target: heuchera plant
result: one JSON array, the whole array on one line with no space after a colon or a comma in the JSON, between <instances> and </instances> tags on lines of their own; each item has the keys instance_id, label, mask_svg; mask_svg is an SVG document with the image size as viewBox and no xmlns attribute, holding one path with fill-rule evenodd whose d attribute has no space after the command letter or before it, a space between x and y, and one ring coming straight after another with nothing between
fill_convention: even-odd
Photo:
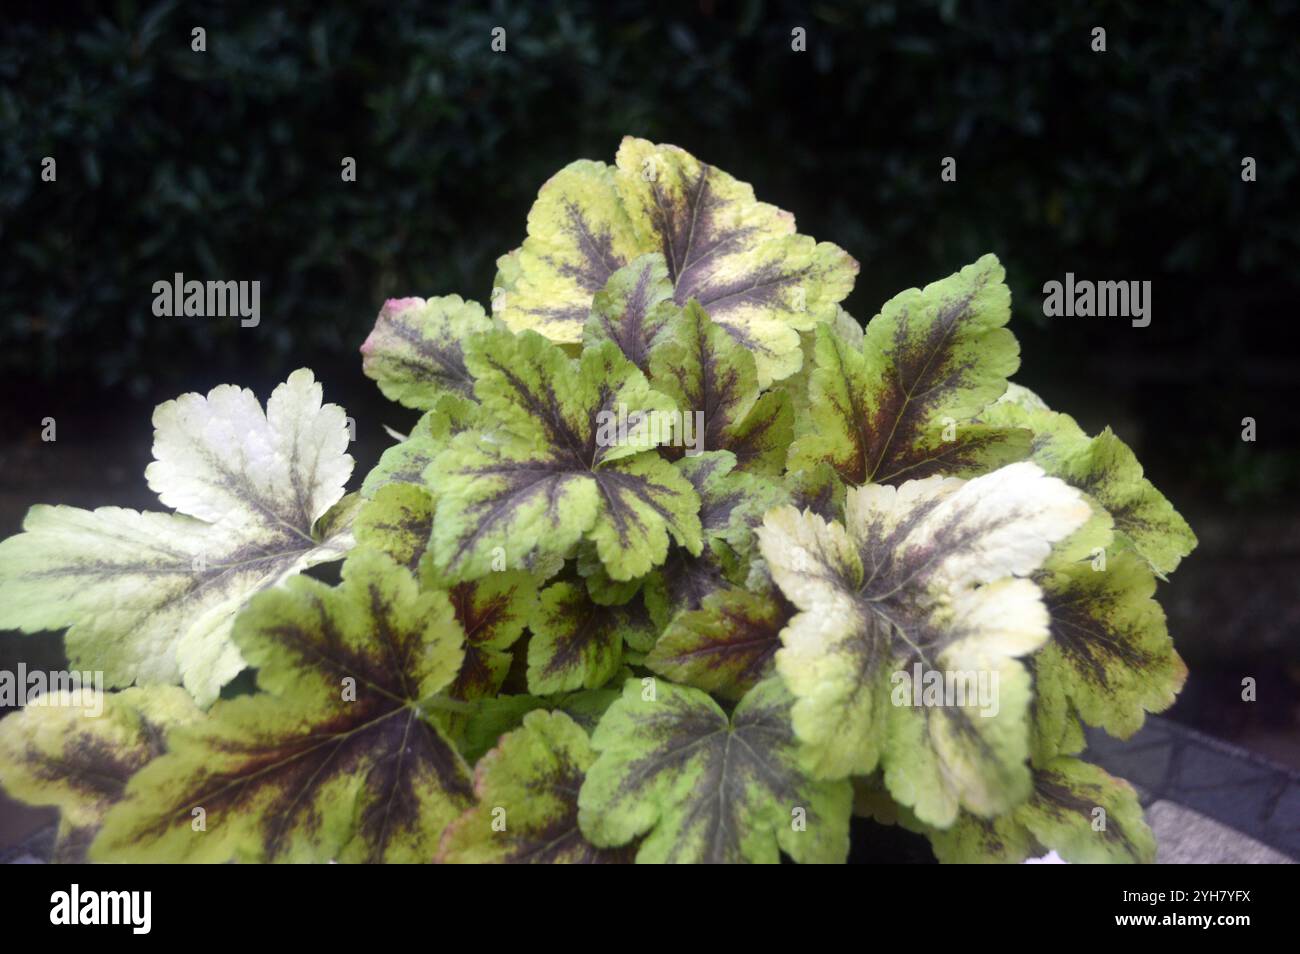
<instances>
[{"instance_id":1,"label":"heuchera plant","mask_svg":"<svg viewBox=\"0 0 1300 954\"><path fill-rule=\"evenodd\" d=\"M13 797L62 809L57 858L68 860L762 862L843 862L853 812L925 833L941 861L1018 861L1053 850L1069 861L1152 861L1155 847L1132 788L1081 759L1084 723L1124 738L1171 702L1186 677L1153 591L1195 545L1194 535L1110 430L1093 437L1009 379L1019 365L1002 267L991 254L932 285L899 293L863 328L840 307L859 267L843 250L796 233L793 216L756 200L749 186L675 148L627 138L614 165L575 161L542 187L521 247L500 259L492 312L455 296L387 301L363 349L365 370L389 398L424 414L350 495L347 421L306 369L293 372L262 407L250 392L228 385L159 406L148 482L167 512L34 506L20 534L0 544L0 628L63 629L73 668L105 673L101 716L87 719L69 690L0 722L0 781ZM341 582L330 587L301 571L342 558ZM256 671L256 691L224 689L245 668Z\"/></svg>"}]
</instances>

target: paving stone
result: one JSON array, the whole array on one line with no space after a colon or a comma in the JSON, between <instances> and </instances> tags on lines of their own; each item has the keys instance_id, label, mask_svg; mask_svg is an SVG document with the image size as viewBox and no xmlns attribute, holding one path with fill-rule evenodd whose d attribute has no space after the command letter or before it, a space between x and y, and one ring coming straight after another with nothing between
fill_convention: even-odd
<instances>
[{"instance_id":1,"label":"paving stone","mask_svg":"<svg viewBox=\"0 0 1300 954\"><path fill-rule=\"evenodd\" d=\"M1089 729L1087 758L1138 787L1144 806L1163 801L1186 807L1215 821L1292 859L1300 859L1300 773L1274 764L1254 754L1159 717L1149 717L1144 727L1129 740L1119 740Z\"/></svg>"},{"instance_id":2,"label":"paving stone","mask_svg":"<svg viewBox=\"0 0 1300 954\"><path fill-rule=\"evenodd\" d=\"M1146 814L1157 840L1157 864L1293 864L1287 856L1252 838L1234 830L1207 816L1179 804L1162 800L1149 805Z\"/></svg>"}]
</instances>

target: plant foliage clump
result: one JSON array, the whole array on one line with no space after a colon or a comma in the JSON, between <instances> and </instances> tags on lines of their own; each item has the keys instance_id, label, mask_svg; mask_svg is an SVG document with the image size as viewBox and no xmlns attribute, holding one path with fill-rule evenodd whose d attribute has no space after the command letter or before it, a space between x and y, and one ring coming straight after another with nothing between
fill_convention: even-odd
<instances>
[{"instance_id":1,"label":"plant foliage clump","mask_svg":"<svg viewBox=\"0 0 1300 954\"><path fill-rule=\"evenodd\" d=\"M575 161L542 187L520 247L501 257L491 311L456 296L388 300L363 348L365 369L386 396L423 414L350 495L346 420L306 370L295 371L266 404L230 385L160 406L149 483L172 513L33 507L21 534L0 544L0 625L31 631L64 627L74 667L104 672L109 692L88 694L102 716L82 719L67 693L0 723L0 783L19 799L61 807L60 859L178 861L707 862L844 861L853 813L923 832L942 861L1018 861L1053 849L1070 861L1150 862L1155 847L1132 788L1082 760L1084 723L1124 737L1172 702L1186 675L1153 592L1196 543L1191 531L1110 430L1093 437L1009 379L1019 362L1002 266L989 254L941 281L895 295L864 328L841 308L859 266L844 250L797 233L791 215L757 200L751 188L677 148L627 138L614 165ZM302 574L315 563L343 559L337 586ZM221 691L245 668L256 672L256 692Z\"/></svg>"}]
</instances>

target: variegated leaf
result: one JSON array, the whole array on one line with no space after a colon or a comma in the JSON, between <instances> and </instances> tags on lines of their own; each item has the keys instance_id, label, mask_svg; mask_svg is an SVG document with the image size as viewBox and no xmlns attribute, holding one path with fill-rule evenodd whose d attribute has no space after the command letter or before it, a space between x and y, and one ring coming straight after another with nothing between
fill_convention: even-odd
<instances>
[{"instance_id":1,"label":"variegated leaf","mask_svg":"<svg viewBox=\"0 0 1300 954\"><path fill-rule=\"evenodd\" d=\"M193 393L160 405L154 415L154 461L145 472L150 486L176 514L144 512L111 507L88 511L66 506L33 506L24 523L24 532L0 543L0 626L31 632L69 627L66 646L76 668L104 671L108 686L183 682L203 705L246 665L228 635L236 612L251 596L314 564L341 558L354 541L346 520L324 519L341 498L354 461L346 453L348 433L343 409L321 403L321 388L304 368L275 390L264 412L252 392L223 384L204 397Z\"/></svg>"},{"instance_id":2,"label":"variegated leaf","mask_svg":"<svg viewBox=\"0 0 1300 954\"><path fill-rule=\"evenodd\" d=\"M1010 426L1028 429L1033 433L1031 458L1049 473L1086 492L1112 516L1117 537L1143 557L1158 576L1172 573L1198 542L1190 526L1146 477L1133 452L1108 428L1095 438L1089 438L1070 416L1031 404L1000 402L984 411L980 419L997 426Z\"/></svg>"},{"instance_id":3,"label":"variegated leaf","mask_svg":"<svg viewBox=\"0 0 1300 954\"><path fill-rule=\"evenodd\" d=\"M394 483L381 486L372 500L365 502L358 511L354 524L354 532L358 545L381 550L412 572L417 569L427 550L432 532L434 516L434 505L431 495L420 486L404 483Z\"/></svg>"},{"instance_id":4,"label":"variegated leaf","mask_svg":"<svg viewBox=\"0 0 1300 954\"><path fill-rule=\"evenodd\" d=\"M843 862L848 850L848 824L852 795L848 781L815 781L800 768L789 718L790 698L776 678L752 688L728 716L706 693L660 681L649 694L640 680L628 680L623 695L603 716L591 742L600 756L589 769L579 797L579 822L584 835L595 844L612 848L645 836L636 856L639 863L776 863L782 852L805 864Z\"/></svg>"},{"instance_id":5,"label":"variegated leaf","mask_svg":"<svg viewBox=\"0 0 1300 954\"><path fill-rule=\"evenodd\" d=\"M602 290L596 293L583 335L584 346L595 346L606 340L614 342L628 359L644 373L649 374L650 355L656 342L666 335L671 321L681 310L672 300L673 288L663 256L657 252L639 257L612 274Z\"/></svg>"},{"instance_id":6,"label":"variegated leaf","mask_svg":"<svg viewBox=\"0 0 1300 954\"><path fill-rule=\"evenodd\" d=\"M496 748L484 755L475 768L475 793L478 803L445 831L438 857L441 863L629 863L635 854L631 848L601 849L586 840L578 826L578 793L596 756L585 731L564 713L533 711L524 717L522 727L503 736Z\"/></svg>"},{"instance_id":7,"label":"variegated leaf","mask_svg":"<svg viewBox=\"0 0 1300 954\"><path fill-rule=\"evenodd\" d=\"M509 651L523 633L525 626L535 613L538 599L537 580L531 573L517 570L494 571L473 580L448 580L438 573L432 560L425 560L420 569L421 588L425 590L445 590L452 604L455 617L465 634L465 655L459 671L448 692L453 699L471 700L495 695L500 689L510 668L512 657Z\"/></svg>"},{"instance_id":8,"label":"variegated leaf","mask_svg":"<svg viewBox=\"0 0 1300 954\"><path fill-rule=\"evenodd\" d=\"M235 641L258 672L259 693L218 703L204 724L168 735L168 753L148 764L129 784L126 799L111 810L91 850L92 859L108 861L287 861L426 862L432 859L443 829L470 805L469 770L438 724L439 699L461 668L464 638L445 592L419 589L410 573L376 551L359 549L344 563L342 584L334 589L302 576L256 598L238 619Z\"/></svg>"},{"instance_id":9,"label":"variegated leaf","mask_svg":"<svg viewBox=\"0 0 1300 954\"><path fill-rule=\"evenodd\" d=\"M678 614L659 638L644 662L649 669L672 680L730 699L737 699L773 671L773 658L780 645L780 632L796 611L778 591L754 592L738 587L729 587L706 596L699 609Z\"/></svg>"},{"instance_id":10,"label":"variegated leaf","mask_svg":"<svg viewBox=\"0 0 1300 954\"><path fill-rule=\"evenodd\" d=\"M414 298L390 299L382 307L374 328L362 346L364 372L378 383L385 396L406 406L426 410L432 409L443 395L469 397L473 382L464 364L463 349L469 336L492 329L493 324L479 304L450 295L431 299Z\"/></svg>"},{"instance_id":11,"label":"variegated leaf","mask_svg":"<svg viewBox=\"0 0 1300 954\"><path fill-rule=\"evenodd\" d=\"M796 372L800 362L798 331L830 317L852 286L858 264L838 247L796 234L793 216L756 200L751 187L675 148L627 137L618 151L617 168L584 160L569 165L543 186L529 216L528 235L519 251L500 259L496 298L502 303L498 314L514 330L534 329L559 342L579 342L594 297L616 271L645 253L663 254L677 305L695 299L755 356L760 387Z\"/></svg>"},{"instance_id":12,"label":"variegated leaf","mask_svg":"<svg viewBox=\"0 0 1300 954\"><path fill-rule=\"evenodd\" d=\"M432 492L432 487L425 483L424 474L438 452L442 449L458 434L474 426L479 420L479 407L473 400L445 393L435 401L434 407L422 416L406 438L383 452L378 463L365 478L361 491L363 497L372 498L380 487L392 483L404 483L421 485Z\"/></svg>"},{"instance_id":13,"label":"variegated leaf","mask_svg":"<svg viewBox=\"0 0 1300 954\"><path fill-rule=\"evenodd\" d=\"M532 694L547 695L581 689L595 689L604 685L619 671L625 644L645 646L653 639L654 627L641 600L637 598L620 605L602 605L593 601L583 583L562 580L544 590L530 625L532 633L528 647L528 688Z\"/></svg>"},{"instance_id":14,"label":"variegated leaf","mask_svg":"<svg viewBox=\"0 0 1300 954\"><path fill-rule=\"evenodd\" d=\"M684 413L685 436L664 452L671 457L723 450L733 453L740 470L773 475L780 472L793 435L793 414L787 393L772 390L760 396L755 358L720 325L713 322L698 303L692 300L672 322L651 354L649 364L651 385L673 398Z\"/></svg>"},{"instance_id":15,"label":"variegated leaf","mask_svg":"<svg viewBox=\"0 0 1300 954\"><path fill-rule=\"evenodd\" d=\"M893 487L875 485L849 490L845 526L785 507L768 514L759 533L761 551L774 581L800 611L784 630L776 667L794 695L793 723L809 767L821 778L868 774L881 764L892 795L930 825L950 824L960 806L986 816L1006 809L1027 792L1029 679L1017 658L1036 650L1048 637L1048 617L1038 588L1025 578L1045 561L1052 545L1081 526L1091 512L1079 493L1030 464L1020 462L971 481L934 477ZM994 697L917 703L910 686L924 687L937 676L944 683L951 677L986 679Z\"/></svg>"},{"instance_id":16,"label":"variegated leaf","mask_svg":"<svg viewBox=\"0 0 1300 954\"><path fill-rule=\"evenodd\" d=\"M1065 861L1075 863L1153 863L1157 847L1134 790L1127 783L1086 762L1067 757L1056 759L1034 772L1032 795L1005 815L985 819L963 813L949 829L928 831L939 861L953 863L990 862L1018 862L1054 851Z\"/></svg>"},{"instance_id":17,"label":"variegated leaf","mask_svg":"<svg viewBox=\"0 0 1300 954\"><path fill-rule=\"evenodd\" d=\"M694 553L700 550L698 499L687 481L652 450L672 432L655 424L676 411L671 400L648 387L644 377L610 341L585 350L576 362L539 335L498 332L477 337L466 353L485 418L493 424L461 434L436 458L427 475L438 492L438 514L433 537L435 558L441 570L467 579L488 572L504 557L513 568L541 559L567 559L582 539L592 543L610 576L619 581L641 576L666 557L670 537Z\"/></svg>"},{"instance_id":18,"label":"variegated leaf","mask_svg":"<svg viewBox=\"0 0 1300 954\"><path fill-rule=\"evenodd\" d=\"M1027 455L1030 435L1020 429L973 422L978 413L1002 394L1019 362L1018 345L1005 326L1010 314L1010 299L999 260L988 254L949 278L896 295L868 325L860 349L827 324L816 328L815 365L810 377L810 408L815 418L790 450L789 465L792 470L807 469L826 461L850 484L893 483L932 475L973 476Z\"/></svg>"},{"instance_id":19,"label":"variegated leaf","mask_svg":"<svg viewBox=\"0 0 1300 954\"><path fill-rule=\"evenodd\" d=\"M82 863L107 811L120 800L131 775L165 751L165 734L170 728L199 721L203 715L183 688L170 686L135 687L109 694L83 685L75 690L63 689L29 700L26 708L0 721L0 787L11 797L31 805L59 807L60 819L53 855L55 862Z\"/></svg>"}]
</instances>

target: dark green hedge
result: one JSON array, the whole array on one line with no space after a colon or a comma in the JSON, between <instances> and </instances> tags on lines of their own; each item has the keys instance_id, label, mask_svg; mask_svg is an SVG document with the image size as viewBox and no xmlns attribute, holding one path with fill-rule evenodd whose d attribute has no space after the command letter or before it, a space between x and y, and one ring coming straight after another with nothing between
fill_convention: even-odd
<instances>
[{"instance_id":1,"label":"dark green hedge","mask_svg":"<svg viewBox=\"0 0 1300 954\"><path fill-rule=\"evenodd\" d=\"M325 354L351 357L385 295L452 293L486 299L497 255L519 243L531 197L549 174L576 156L610 159L625 132L677 143L756 184L761 197L797 212L802 230L846 246L864 265L850 308L864 319L893 291L943 275L988 249L1003 256L1014 288L1029 380L1051 383L1060 367L1083 379L1107 412L1116 402L1150 434L1183 425L1176 440L1195 443L1194 414L1219 429L1280 395L1275 336L1293 323L1300 227L1296 214L1300 71L1295 2L812 3L664 4L572 0L542 4L317 1L309 4L16 3L7 12L0 52L0 188L4 253L0 258L0 372L18 381L124 386L142 394L189 385L197 369L269 374ZM1044 327L1040 285L1068 270L1095 277L1154 280L1155 322L1143 331L1085 325ZM154 318L150 285L179 271L190 277L262 280L263 322L254 332L233 321ZM40 158L58 158L58 184L40 182ZM1107 28L1109 53L1089 51L1091 27ZM958 158L958 183L940 182L942 156ZM1258 182L1241 182L1241 156L1259 160ZM341 157L357 158L359 182L340 181ZM492 27L507 28L508 53L490 52ZM208 53L190 51L191 27L207 29ZM808 53L790 51L792 27L808 30Z\"/></svg>"}]
</instances>

